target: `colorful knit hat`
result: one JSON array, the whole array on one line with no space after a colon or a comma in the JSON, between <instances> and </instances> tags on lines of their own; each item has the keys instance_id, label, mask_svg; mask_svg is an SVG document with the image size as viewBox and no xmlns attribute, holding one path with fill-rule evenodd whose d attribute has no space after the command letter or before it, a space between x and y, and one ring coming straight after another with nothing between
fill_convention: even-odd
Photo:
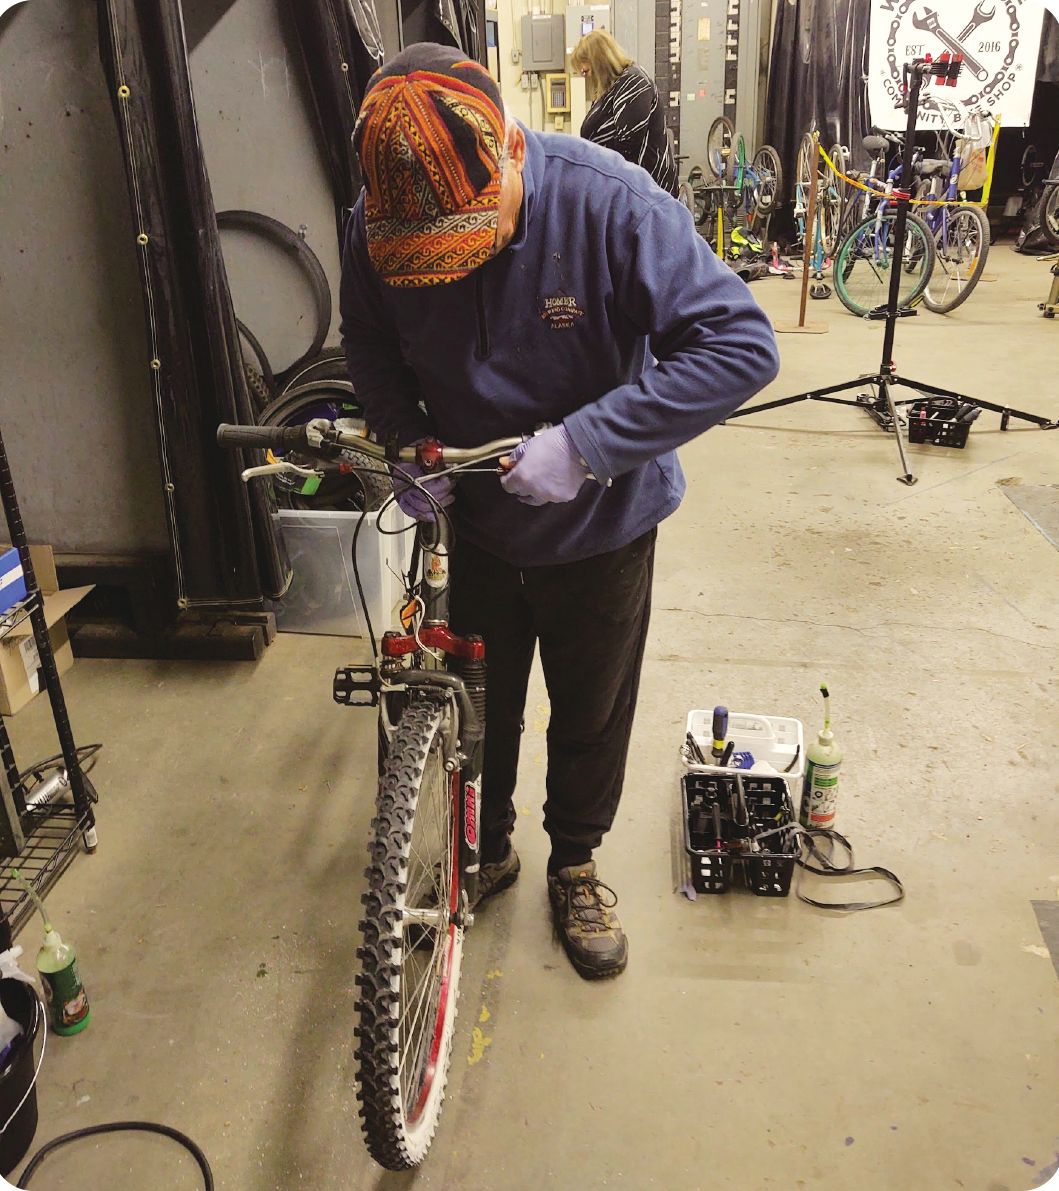
<instances>
[{"instance_id":1,"label":"colorful knit hat","mask_svg":"<svg viewBox=\"0 0 1059 1191\"><path fill-rule=\"evenodd\" d=\"M502 101L496 82L483 67L458 49L420 42L409 47L371 77L353 135L364 178L367 238L370 260L384 281L394 286L417 287L449 283L464 277L491 257L496 235L505 126Z\"/></svg>"}]
</instances>

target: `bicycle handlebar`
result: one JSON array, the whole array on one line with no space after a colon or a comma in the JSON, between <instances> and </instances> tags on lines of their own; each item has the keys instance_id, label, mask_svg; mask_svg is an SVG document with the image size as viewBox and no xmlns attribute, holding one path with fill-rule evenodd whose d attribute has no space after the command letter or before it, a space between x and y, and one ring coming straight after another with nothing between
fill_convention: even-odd
<instances>
[{"instance_id":1,"label":"bicycle handlebar","mask_svg":"<svg viewBox=\"0 0 1059 1191\"><path fill-rule=\"evenodd\" d=\"M318 419L300 426L278 427L221 424L216 432L219 446L287 450L293 448L312 451L325 446L348 448L381 460L392 460L384 446L356 433L337 429L332 422ZM464 465L499 457L516 448L524 439L520 436L493 440L478 447L447 447L431 438L420 444L402 447L396 453L397 461L404 463L416 462L432 471L451 465Z\"/></svg>"},{"instance_id":2,"label":"bicycle handlebar","mask_svg":"<svg viewBox=\"0 0 1059 1191\"><path fill-rule=\"evenodd\" d=\"M281 427L220 424L217 430L217 441L220 446L229 447L247 447L284 449L307 446L307 433L305 425Z\"/></svg>"}]
</instances>

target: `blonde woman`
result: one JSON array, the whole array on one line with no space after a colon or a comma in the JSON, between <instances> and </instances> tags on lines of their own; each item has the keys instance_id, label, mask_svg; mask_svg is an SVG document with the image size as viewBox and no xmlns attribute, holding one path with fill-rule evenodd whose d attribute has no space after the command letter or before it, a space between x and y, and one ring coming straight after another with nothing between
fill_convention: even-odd
<instances>
[{"instance_id":1,"label":"blonde woman","mask_svg":"<svg viewBox=\"0 0 1059 1191\"><path fill-rule=\"evenodd\" d=\"M614 150L630 161L643 167L661 188L674 195L677 191L677 171L665 125L664 112L654 83L644 70L633 62L608 32L597 29L581 39L572 53L572 68L587 79L588 99L593 101L580 129L581 137Z\"/></svg>"}]
</instances>

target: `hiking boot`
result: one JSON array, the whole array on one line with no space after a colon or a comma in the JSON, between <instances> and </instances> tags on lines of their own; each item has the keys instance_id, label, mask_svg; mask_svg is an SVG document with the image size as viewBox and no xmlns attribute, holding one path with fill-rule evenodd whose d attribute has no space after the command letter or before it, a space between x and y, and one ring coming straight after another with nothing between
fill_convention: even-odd
<instances>
[{"instance_id":1,"label":"hiking boot","mask_svg":"<svg viewBox=\"0 0 1059 1191\"><path fill-rule=\"evenodd\" d=\"M519 858L514 848L509 844L506 856L499 861L481 864L479 873L477 897L472 909L480 905L484 900L505 890L516 882L521 867Z\"/></svg>"},{"instance_id":2,"label":"hiking boot","mask_svg":"<svg viewBox=\"0 0 1059 1191\"><path fill-rule=\"evenodd\" d=\"M613 890L597 878L595 861L590 861L584 864L570 866L548 875L548 887L555 928L574 967L583 978L592 979L617 975L626 968L628 953L628 944L615 909L617 897Z\"/></svg>"}]
</instances>

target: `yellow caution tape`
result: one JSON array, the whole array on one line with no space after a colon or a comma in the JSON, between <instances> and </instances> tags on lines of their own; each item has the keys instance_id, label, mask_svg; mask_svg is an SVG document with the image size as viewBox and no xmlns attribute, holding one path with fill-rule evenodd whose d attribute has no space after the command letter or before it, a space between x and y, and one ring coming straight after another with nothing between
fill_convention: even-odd
<instances>
[{"instance_id":1,"label":"yellow caution tape","mask_svg":"<svg viewBox=\"0 0 1059 1191\"><path fill-rule=\"evenodd\" d=\"M973 201L949 199L934 200L910 198L909 202L913 205L926 206L976 207L984 208L987 202L991 185L996 141L999 125L999 118L995 125L991 147L987 178L982 201ZM884 191L876 187L869 186L849 177L838 170L821 143L818 147L821 156L832 173L849 185L880 198L888 198L896 202L892 196L887 196Z\"/></svg>"}]
</instances>

